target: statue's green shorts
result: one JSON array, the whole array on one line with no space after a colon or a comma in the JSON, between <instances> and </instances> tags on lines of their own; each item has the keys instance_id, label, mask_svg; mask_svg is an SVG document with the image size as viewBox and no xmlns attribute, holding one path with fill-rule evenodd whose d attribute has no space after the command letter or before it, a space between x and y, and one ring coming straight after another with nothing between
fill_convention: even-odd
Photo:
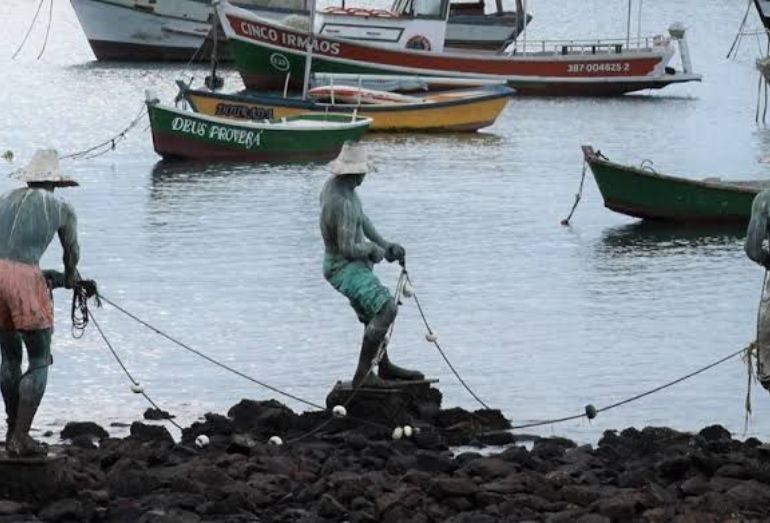
<instances>
[{"instance_id":1,"label":"statue's green shorts","mask_svg":"<svg viewBox=\"0 0 770 523\"><path fill-rule=\"evenodd\" d=\"M360 321L365 324L369 323L392 297L389 290L384 286L374 274L371 268L367 263L359 261L352 262L336 260L332 257L326 255L323 266L324 276L335 289L348 298Z\"/></svg>"}]
</instances>

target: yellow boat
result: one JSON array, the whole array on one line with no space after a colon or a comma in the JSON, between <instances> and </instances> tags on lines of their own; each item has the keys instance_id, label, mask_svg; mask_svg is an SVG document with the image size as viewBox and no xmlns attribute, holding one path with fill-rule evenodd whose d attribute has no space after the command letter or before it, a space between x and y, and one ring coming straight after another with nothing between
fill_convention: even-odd
<instances>
[{"instance_id":1,"label":"yellow boat","mask_svg":"<svg viewBox=\"0 0 770 523\"><path fill-rule=\"evenodd\" d=\"M299 99L247 91L235 94L226 94L190 89L180 84L180 96L185 99L194 111L207 115L247 120L269 120L309 113L331 113L356 114L373 120L369 131L447 132L474 131L492 125L505 107L514 90L502 85L487 85L469 89L462 89L407 97L394 95L394 101L383 100L373 103L347 103L337 100L333 103Z\"/></svg>"}]
</instances>

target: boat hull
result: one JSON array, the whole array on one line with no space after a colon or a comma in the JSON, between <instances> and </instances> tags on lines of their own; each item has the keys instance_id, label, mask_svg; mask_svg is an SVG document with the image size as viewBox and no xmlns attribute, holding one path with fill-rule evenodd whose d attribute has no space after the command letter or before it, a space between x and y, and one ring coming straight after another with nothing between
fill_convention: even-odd
<instances>
[{"instance_id":1,"label":"boat hull","mask_svg":"<svg viewBox=\"0 0 770 523\"><path fill-rule=\"evenodd\" d=\"M208 115L246 119L281 118L310 113L324 114L328 113L351 114L355 112L360 116L372 118L371 131L389 132L394 131L423 132L456 132L475 131L493 124L506 105L513 90L499 86L480 89L458 91L434 96L435 103L366 105L344 104L324 104L260 94L229 95L193 90L184 90L184 96L195 111Z\"/></svg>"},{"instance_id":2,"label":"boat hull","mask_svg":"<svg viewBox=\"0 0 770 523\"><path fill-rule=\"evenodd\" d=\"M70 0L97 61L174 61L205 60L210 56L211 42L206 40L212 28L208 21L209 9L205 3L177 0L175 5L180 6L178 16L163 12L154 12L149 5L144 9L126 3L120 4L102 0ZM486 22L486 17L467 17L458 17L455 24L451 18L447 30L447 38L454 46L498 49L504 41L515 35L515 28L499 24L494 26ZM279 18L292 14L303 14L301 10L277 8L261 8L253 10L268 18ZM217 52L220 61L231 60L226 41L221 38Z\"/></svg>"},{"instance_id":3,"label":"boat hull","mask_svg":"<svg viewBox=\"0 0 770 523\"><path fill-rule=\"evenodd\" d=\"M352 123L350 117L314 115L305 117L311 122L305 127L292 127L279 124L266 124L258 125L215 118L148 103L148 112L150 119L154 149L158 154L166 159L257 161L262 162L285 162L328 161L337 156L344 142L360 140L371 122L364 118Z\"/></svg>"},{"instance_id":4,"label":"boat hull","mask_svg":"<svg viewBox=\"0 0 770 523\"><path fill-rule=\"evenodd\" d=\"M97 0L70 0L94 54L98 60L135 61L189 61L204 42L210 30L210 25L201 21L157 15L148 11ZM201 51L201 59L206 58Z\"/></svg>"},{"instance_id":5,"label":"boat hull","mask_svg":"<svg viewBox=\"0 0 770 523\"><path fill-rule=\"evenodd\" d=\"M316 37L311 67L317 72L330 73L417 76L445 76L455 78L476 78L505 81L520 94L612 96L640 90L660 88L672 83L699 80L699 75L667 74L665 65L674 53L670 45L661 45L639 52L622 52L622 46L614 47L615 51L592 54L567 53L563 55L554 53L504 56L446 52L442 53L385 48L360 42L329 37ZM226 4L220 4L219 13L238 69L247 88L274 90L282 89L286 81L295 88L300 88L306 59L305 35L298 31L272 22Z\"/></svg>"},{"instance_id":6,"label":"boat hull","mask_svg":"<svg viewBox=\"0 0 770 523\"><path fill-rule=\"evenodd\" d=\"M658 174L650 170L626 166L611 162L597 155L592 149L584 147L585 160L589 165L603 198L605 207L616 212L640 219L695 223L746 223L750 220L752 202L756 194L769 185L732 185L723 182L694 180Z\"/></svg>"}]
</instances>

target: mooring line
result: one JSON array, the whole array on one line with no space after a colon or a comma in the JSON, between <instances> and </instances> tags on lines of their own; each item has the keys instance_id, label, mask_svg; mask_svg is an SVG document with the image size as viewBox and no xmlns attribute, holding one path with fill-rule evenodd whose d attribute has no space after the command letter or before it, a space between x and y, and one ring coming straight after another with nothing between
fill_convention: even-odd
<instances>
[{"instance_id":1,"label":"mooring line","mask_svg":"<svg viewBox=\"0 0 770 523\"><path fill-rule=\"evenodd\" d=\"M110 138L86 149L65 155L61 156L61 160L70 159L91 159L102 155L115 149L116 145L125 138L128 133L143 119L145 112L145 104L142 103L139 110L133 120L129 123L127 127Z\"/></svg>"},{"instance_id":2,"label":"mooring line","mask_svg":"<svg viewBox=\"0 0 770 523\"><path fill-rule=\"evenodd\" d=\"M53 10L54 4L54 0L50 0L49 9L48 20L42 48L37 56L37 60L40 60L44 53L46 49L49 37L52 24Z\"/></svg>"},{"instance_id":3,"label":"mooring line","mask_svg":"<svg viewBox=\"0 0 770 523\"><path fill-rule=\"evenodd\" d=\"M15 60L17 56L24 46L33 29L45 0L40 0L37 7L36 11L26 33L17 49L13 54L11 58L13 60Z\"/></svg>"}]
</instances>

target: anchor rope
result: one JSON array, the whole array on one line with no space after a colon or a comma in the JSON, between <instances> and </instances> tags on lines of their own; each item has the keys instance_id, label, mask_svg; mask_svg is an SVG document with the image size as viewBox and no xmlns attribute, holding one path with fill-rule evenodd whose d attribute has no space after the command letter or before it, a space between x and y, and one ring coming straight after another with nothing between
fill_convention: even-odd
<instances>
[{"instance_id":1,"label":"anchor rope","mask_svg":"<svg viewBox=\"0 0 770 523\"><path fill-rule=\"evenodd\" d=\"M587 161L584 157L584 159L581 176L578 191L575 195L575 200L569 213L567 217L561 221L561 225L566 226L570 226L570 221L582 197L582 195L587 168Z\"/></svg>"},{"instance_id":2,"label":"anchor rope","mask_svg":"<svg viewBox=\"0 0 770 523\"><path fill-rule=\"evenodd\" d=\"M10 59L15 60L17 56L24 46L33 29L45 0L40 0L36 9L35 13L26 33L21 42Z\"/></svg>"},{"instance_id":3,"label":"anchor rope","mask_svg":"<svg viewBox=\"0 0 770 523\"><path fill-rule=\"evenodd\" d=\"M145 105L142 103L136 115L130 123L122 130L113 136L93 146L83 150L61 156L61 160L70 159L91 159L105 154L115 149L117 143L125 139L127 134L145 117Z\"/></svg>"}]
</instances>

